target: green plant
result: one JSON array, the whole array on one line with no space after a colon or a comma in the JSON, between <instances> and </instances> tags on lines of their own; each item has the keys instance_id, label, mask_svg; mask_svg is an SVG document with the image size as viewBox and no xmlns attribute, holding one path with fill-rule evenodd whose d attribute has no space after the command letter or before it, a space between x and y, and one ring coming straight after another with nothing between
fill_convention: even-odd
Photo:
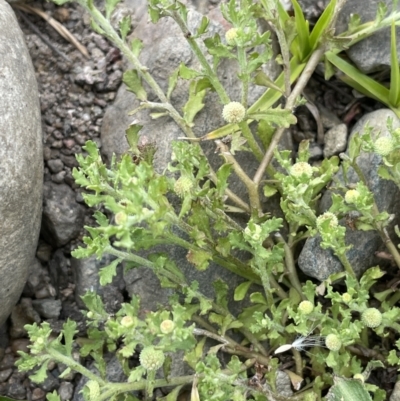
<instances>
[{"instance_id":1,"label":"green plant","mask_svg":"<svg viewBox=\"0 0 400 401\"><path fill-rule=\"evenodd\" d=\"M390 84L388 88L367 75L360 72L357 68L333 52L327 52L325 56L328 66L330 62L345 75L340 75L340 79L347 83L361 93L367 96L375 99L388 106L400 117L400 74L396 42L396 24L393 19L385 17L387 13L387 7L384 3L380 3L375 23L379 22L380 25L391 26L391 69ZM353 16L351 24L357 32L361 32L368 27L372 23L363 26L359 26L359 16ZM398 1L396 0L393 3L393 10L397 10ZM332 68L328 68L326 76L328 78L332 73ZM400 14L398 11L394 13Z\"/></svg>"},{"instance_id":2,"label":"green plant","mask_svg":"<svg viewBox=\"0 0 400 401\"><path fill-rule=\"evenodd\" d=\"M355 209L360 213L357 229L378 231L400 269L399 253L385 230L391 218L386 212L380 212L357 164L362 147L359 136L352 140L349 154L340 165L345 174L352 167L359 175L360 181L352 192L339 185L330 210L319 216L317 212L318 197L339 169L339 157L333 157L314 167L309 164L308 142L302 143L295 161L289 151L277 151L276 147L284 129L297 121L291 111L301 102L299 97L317 63L338 40L330 33L341 3L332 0L311 33L298 4L293 0L296 16L290 17L275 0L229 2L221 6L223 15L232 26L225 43L220 37L207 35L208 19L204 17L196 32L185 36L203 69L196 71L182 64L171 79L166 94L138 59L141 44L135 39L127 43L130 21L128 16L121 21L119 35L108 22L117 1L106 0L105 16L89 1L81 1L91 16L94 29L107 37L121 49L134 68L124 74L124 81L142 102L140 107L161 110L176 122L190 142L179 141L172 144L173 156L164 174L157 173L153 167L154 147L138 145L140 125L133 125L126 131L130 149L118 160L114 157L107 167L94 143L89 141L84 148L86 155L77 155L79 167L72 172L77 183L88 190L83 197L89 206L95 207L96 227L86 227L89 235L83 239L85 246L73 251L75 258L113 254L117 259L100 271L101 285L111 282L119 263L124 262L127 269L143 266L154 272L163 287L172 288L178 295L170 297L169 306L140 316L140 299L134 298L112 317L106 312L99 296L89 292L83 299L87 309L87 338L75 340L76 323L66 321L59 337L53 339L48 323L26 326L32 344L29 353L22 353L17 367L24 371L40 367L30 378L37 382L44 380L48 363L53 360L67 365L66 375L72 369L89 379L82 393L86 400L138 400L133 391L144 390L145 398L150 399L156 387L174 387L164 400L175 401L184 385L192 385L192 400L217 400L320 399L334 383L333 375L348 378L358 375L368 376L372 368L399 364L398 352L389 345L376 349L371 347L370 335L395 337L400 330L400 310L394 306L400 292L388 290L376 294L370 289L385 273L378 267L372 267L358 279L346 255L345 229L339 218ZM318 234L322 237L321 246L332 250L342 263L344 271L331 277L320 286L299 277L294 258L297 245L307 238ZM165 254L156 252L156 246L168 244L184 248L194 269L207 270L211 260L243 279L235 289L220 280L214 283L215 298L204 297L197 282L189 282L181 268ZM205 92L211 90L218 94L222 113L229 124L204 137L216 140L223 162L215 172L210 165L192 130L196 115L204 105ZM284 73L273 83L260 73L259 68L272 57L268 33L258 33L256 21L258 17L269 21L279 40ZM222 58L235 58L240 65L241 102L232 102L218 78L216 70ZM187 9L182 3L172 0L149 0L149 15L154 23L166 16L173 18L183 33L187 33ZM308 383L292 398L284 397L277 388L276 379L284 351L293 352L294 366L288 373L297 391L303 378ZM126 383L112 383L106 380L105 352L115 352L127 377ZM189 98L181 114L169 100L178 78L191 80ZM235 152L243 151L243 137L251 153L259 162L259 168L252 179L236 159ZM195 371L194 375L171 377L171 356L178 351L184 352L184 361ZM262 208L261 191L268 197L278 193L284 218L272 216ZM367 399L370 390L377 401L385 398L385 392L372 384L356 382L359 399ZM253 82L268 83L269 88L255 104L248 105L249 84ZM247 191L248 199L241 199L228 186L232 174L241 180ZM227 302L228 291L233 291L235 301L250 300L237 316L233 314ZM74 358L75 345L82 357L91 356L99 373L92 373ZM386 170L391 174L397 137L384 157ZM351 43L379 28L379 23L354 33L346 43ZM143 80L159 98L159 103L148 101ZM378 325L366 319L372 309L382 316ZM233 134L230 146L217 138L228 133ZM280 167L279 172L268 166L273 154ZM283 94L286 99L284 107L271 107ZM225 365L218 356L222 353L233 355ZM242 214L243 226L232 216L231 211ZM207 48L209 59L202 53L199 43L201 39ZM218 344L205 352L207 338ZM375 137L364 143L376 150ZM250 127L252 121L259 122L256 135ZM275 127L273 138L262 133ZM306 344L311 345L306 354L300 353ZM138 364L132 360L137 351L140 355ZM47 397L53 401L60 399L55 393ZM248 255L239 259L237 249ZM366 366L361 356L373 361ZM348 388L342 385L341 394L347 394ZM254 49L258 46L265 46L259 54ZM150 251L146 258L141 255L143 250ZM330 391L336 394L337 384ZM293 90L291 84L298 78Z\"/></svg>"}]
</instances>

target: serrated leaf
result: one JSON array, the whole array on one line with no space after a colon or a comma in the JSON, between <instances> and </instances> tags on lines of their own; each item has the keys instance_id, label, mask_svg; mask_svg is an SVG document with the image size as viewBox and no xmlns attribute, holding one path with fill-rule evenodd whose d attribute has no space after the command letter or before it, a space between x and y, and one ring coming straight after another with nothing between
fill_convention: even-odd
<instances>
[{"instance_id":1,"label":"serrated leaf","mask_svg":"<svg viewBox=\"0 0 400 401\"><path fill-rule=\"evenodd\" d=\"M265 185L263 188L263 190L264 196L269 197L271 197L277 193L278 191L276 187L269 185Z\"/></svg>"},{"instance_id":2,"label":"serrated leaf","mask_svg":"<svg viewBox=\"0 0 400 401\"><path fill-rule=\"evenodd\" d=\"M141 51L143 47L143 45L142 41L137 38L134 38L131 42L131 50L133 54L137 57L139 57Z\"/></svg>"},{"instance_id":3,"label":"serrated leaf","mask_svg":"<svg viewBox=\"0 0 400 401\"><path fill-rule=\"evenodd\" d=\"M329 391L327 396L327 400L332 401L344 401L342 400L351 401L372 401L372 399L368 392L360 381L352 379L347 379L335 376L334 379L334 384Z\"/></svg>"},{"instance_id":4,"label":"serrated leaf","mask_svg":"<svg viewBox=\"0 0 400 401\"><path fill-rule=\"evenodd\" d=\"M90 24L92 29L96 32L103 36L107 36L104 30L92 19L91 18Z\"/></svg>"},{"instance_id":5,"label":"serrated leaf","mask_svg":"<svg viewBox=\"0 0 400 401\"><path fill-rule=\"evenodd\" d=\"M103 286L111 283L113 279L116 275L116 269L118 265L118 264L122 262L122 259L118 258L106 266L101 268L99 272L100 284Z\"/></svg>"},{"instance_id":6,"label":"serrated leaf","mask_svg":"<svg viewBox=\"0 0 400 401\"><path fill-rule=\"evenodd\" d=\"M106 0L105 3L105 13L106 19L110 19L112 13L117 5L121 0Z\"/></svg>"},{"instance_id":7,"label":"serrated leaf","mask_svg":"<svg viewBox=\"0 0 400 401\"><path fill-rule=\"evenodd\" d=\"M212 256L209 252L201 250L190 250L187 254L186 258L190 263L194 264L197 270L202 271L206 270L209 266L209 262L212 258Z\"/></svg>"},{"instance_id":8,"label":"serrated leaf","mask_svg":"<svg viewBox=\"0 0 400 401\"><path fill-rule=\"evenodd\" d=\"M195 88L196 84L193 80L190 84L189 94L189 98L183 108L184 116L183 115L185 122L190 126L194 126L193 121L197 114L199 112L203 109L205 105L203 101L207 91L204 90L196 93Z\"/></svg>"},{"instance_id":9,"label":"serrated leaf","mask_svg":"<svg viewBox=\"0 0 400 401\"><path fill-rule=\"evenodd\" d=\"M170 76L168 81L167 98L170 99L170 97L176 86L178 80L180 68L180 65L179 67L174 70L174 71Z\"/></svg>"},{"instance_id":10,"label":"serrated leaf","mask_svg":"<svg viewBox=\"0 0 400 401\"><path fill-rule=\"evenodd\" d=\"M74 335L78 333L77 326L76 322L72 320L68 319L63 325L64 339L65 344L64 345L65 355L70 357L72 353L73 342L74 340Z\"/></svg>"},{"instance_id":11,"label":"serrated leaf","mask_svg":"<svg viewBox=\"0 0 400 401\"><path fill-rule=\"evenodd\" d=\"M131 124L127 130L125 131L126 133L125 135L131 151L135 154L139 154L140 153L138 149L139 133L143 126L136 124Z\"/></svg>"},{"instance_id":12,"label":"serrated leaf","mask_svg":"<svg viewBox=\"0 0 400 401\"><path fill-rule=\"evenodd\" d=\"M252 293L250 296L250 301L253 303L259 304L268 305L268 304L265 298L261 293L257 292L256 293Z\"/></svg>"},{"instance_id":13,"label":"serrated leaf","mask_svg":"<svg viewBox=\"0 0 400 401\"><path fill-rule=\"evenodd\" d=\"M197 29L196 36L199 36L207 32L207 31L209 24L210 20L205 16L203 16L201 21L200 24L199 28Z\"/></svg>"},{"instance_id":14,"label":"serrated leaf","mask_svg":"<svg viewBox=\"0 0 400 401\"><path fill-rule=\"evenodd\" d=\"M247 293L252 283L251 281L247 281L240 284L235 288L234 295L234 299L235 301L239 301L243 300Z\"/></svg>"},{"instance_id":15,"label":"serrated leaf","mask_svg":"<svg viewBox=\"0 0 400 401\"><path fill-rule=\"evenodd\" d=\"M53 392L54 393L47 393L46 397L47 401L61 401L61 399L59 395L57 393L55 389ZM6 397L0 397L0 401L6 401L10 400L11 401L11 399L9 399Z\"/></svg>"},{"instance_id":16,"label":"serrated leaf","mask_svg":"<svg viewBox=\"0 0 400 401\"><path fill-rule=\"evenodd\" d=\"M47 365L49 361L47 359L38 370L33 374L29 376L30 380L34 382L35 383L41 383L45 381L47 377Z\"/></svg>"},{"instance_id":17,"label":"serrated leaf","mask_svg":"<svg viewBox=\"0 0 400 401\"><path fill-rule=\"evenodd\" d=\"M391 180L392 178L392 177L389 171L385 166L381 165L378 169L378 175L382 178L387 180Z\"/></svg>"},{"instance_id":18,"label":"serrated leaf","mask_svg":"<svg viewBox=\"0 0 400 401\"><path fill-rule=\"evenodd\" d=\"M129 14L128 16L124 16L119 23L119 27L121 35L122 40L125 40L131 29L131 17Z\"/></svg>"},{"instance_id":19,"label":"serrated leaf","mask_svg":"<svg viewBox=\"0 0 400 401\"><path fill-rule=\"evenodd\" d=\"M147 94L141 83L141 80L136 70L129 70L125 72L124 72L122 80L125 84L127 86L128 90L134 93L138 99L142 101L146 101L147 99Z\"/></svg>"},{"instance_id":20,"label":"serrated leaf","mask_svg":"<svg viewBox=\"0 0 400 401\"><path fill-rule=\"evenodd\" d=\"M198 77L202 75L197 71L188 67L183 63L181 63L179 67L179 73L180 77L186 80L191 80Z\"/></svg>"},{"instance_id":21,"label":"serrated leaf","mask_svg":"<svg viewBox=\"0 0 400 401\"><path fill-rule=\"evenodd\" d=\"M257 120L264 120L271 124L275 124L280 127L288 128L289 126L297 123L297 120L290 110L278 108L272 109L266 110L267 111L249 113L248 116L249 118Z\"/></svg>"}]
</instances>

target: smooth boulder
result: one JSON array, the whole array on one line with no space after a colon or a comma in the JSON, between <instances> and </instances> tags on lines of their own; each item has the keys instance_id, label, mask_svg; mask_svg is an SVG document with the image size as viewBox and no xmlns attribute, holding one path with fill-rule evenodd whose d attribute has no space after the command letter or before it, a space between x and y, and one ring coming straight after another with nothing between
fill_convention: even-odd
<instances>
[{"instance_id":1,"label":"smooth boulder","mask_svg":"<svg viewBox=\"0 0 400 401\"><path fill-rule=\"evenodd\" d=\"M38 89L33 67L23 35L13 11L9 4L0 0L0 30L2 38L0 42L0 91L1 95L0 108L0 274L1 278L0 295L0 325L4 323L19 298L27 279L30 266L34 263L34 259L40 227L42 204L43 161L41 120Z\"/></svg>"}]
</instances>

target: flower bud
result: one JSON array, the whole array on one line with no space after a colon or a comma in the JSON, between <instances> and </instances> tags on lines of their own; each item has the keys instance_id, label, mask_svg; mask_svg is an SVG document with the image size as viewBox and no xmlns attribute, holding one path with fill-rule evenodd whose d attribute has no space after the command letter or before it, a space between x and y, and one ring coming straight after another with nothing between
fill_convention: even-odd
<instances>
[{"instance_id":1,"label":"flower bud","mask_svg":"<svg viewBox=\"0 0 400 401\"><path fill-rule=\"evenodd\" d=\"M230 28L225 34L225 38L228 45L234 46L236 43L235 39L236 39L238 31L238 29L236 28Z\"/></svg>"},{"instance_id":2,"label":"flower bud","mask_svg":"<svg viewBox=\"0 0 400 401\"><path fill-rule=\"evenodd\" d=\"M184 197L185 195L189 194L192 188L193 188L193 184L190 178L185 176L181 176L175 183L174 186L174 190L176 194L180 197Z\"/></svg>"},{"instance_id":3,"label":"flower bud","mask_svg":"<svg viewBox=\"0 0 400 401\"><path fill-rule=\"evenodd\" d=\"M156 350L153 346L146 346L141 352L139 358L141 365L147 370L157 370L162 367L163 364L165 359L164 353L160 350Z\"/></svg>"},{"instance_id":4,"label":"flower bud","mask_svg":"<svg viewBox=\"0 0 400 401\"><path fill-rule=\"evenodd\" d=\"M125 212L121 211L115 214L115 223L118 225L123 225L125 224L127 220L127 216Z\"/></svg>"},{"instance_id":5,"label":"flower bud","mask_svg":"<svg viewBox=\"0 0 400 401\"><path fill-rule=\"evenodd\" d=\"M342 294L342 298L343 302L347 304L351 302L352 298L352 296L348 293L347 292Z\"/></svg>"},{"instance_id":6,"label":"flower bud","mask_svg":"<svg viewBox=\"0 0 400 401\"><path fill-rule=\"evenodd\" d=\"M336 228L338 225L338 220L336 216L332 213L330 212L326 212L319 216L318 217L316 223L318 229L320 229L321 228L323 223L328 220L330 221L329 226L332 228Z\"/></svg>"},{"instance_id":7,"label":"flower bud","mask_svg":"<svg viewBox=\"0 0 400 401\"><path fill-rule=\"evenodd\" d=\"M308 178L311 178L313 174L313 170L312 166L308 163L304 162L297 162L291 167L290 171L290 175L297 178L304 176Z\"/></svg>"},{"instance_id":8,"label":"flower bud","mask_svg":"<svg viewBox=\"0 0 400 401\"><path fill-rule=\"evenodd\" d=\"M367 308L362 314L361 319L365 326L372 328L376 328L377 327L381 324L382 320L382 315L380 311L378 309L374 308Z\"/></svg>"},{"instance_id":9,"label":"flower bud","mask_svg":"<svg viewBox=\"0 0 400 401\"><path fill-rule=\"evenodd\" d=\"M124 327L129 328L133 326L134 326L135 320L133 317L129 316L125 316L121 319L120 324Z\"/></svg>"},{"instance_id":10,"label":"flower bud","mask_svg":"<svg viewBox=\"0 0 400 401\"><path fill-rule=\"evenodd\" d=\"M394 148L394 143L392 138L390 137L380 137L375 141L374 146L374 152L381 156L387 156Z\"/></svg>"},{"instance_id":11,"label":"flower bud","mask_svg":"<svg viewBox=\"0 0 400 401\"><path fill-rule=\"evenodd\" d=\"M174 329L175 327L175 323L171 320L167 319L163 321L162 321L160 325L160 329L163 334L167 334L171 333Z\"/></svg>"},{"instance_id":12,"label":"flower bud","mask_svg":"<svg viewBox=\"0 0 400 401\"><path fill-rule=\"evenodd\" d=\"M339 351L342 345L342 343L339 337L335 334L330 334L326 337L325 342L326 346L329 350L334 351Z\"/></svg>"},{"instance_id":13,"label":"flower bud","mask_svg":"<svg viewBox=\"0 0 400 401\"><path fill-rule=\"evenodd\" d=\"M244 120L246 113L246 111L244 107L241 103L237 102L231 102L227 104L226 104L223 109L222 116L225 121L229 123L239 123Z\"/></svg>"},{"instance_id":14,"label":"flower bud","mask_svg":"<svg viewBox=\"0 0 400 401\"><path fill-rule=\"evenodd\" d=\"M308 315L308 314L312 313L312 312L314 308L314 304L311 302L307 300L301 302L300 303L298 307L298 311L304 315Z\"/></svg>"},{"instance_id":15,"label":"flower bud","mask_svg":"<svg viewBox=\"0 0 400 401\"><path fill-rule=\"evenodd\" d=\"M359 191L358 191L354 189L350 189L352 190L348 190L345 195L345 202L349 204L351 204L355 203L355 202L360 195Z\"/></svg>"}]
</instances>

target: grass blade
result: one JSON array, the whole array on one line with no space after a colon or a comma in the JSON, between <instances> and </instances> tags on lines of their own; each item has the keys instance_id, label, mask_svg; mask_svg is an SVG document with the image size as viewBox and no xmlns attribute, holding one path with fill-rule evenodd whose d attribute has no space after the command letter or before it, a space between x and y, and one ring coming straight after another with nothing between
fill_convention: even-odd
<instances>
[{"instance_id":1,"label":"grass blade","mask_svg":"<svg viewBox=\"0 0 400 401\"><path fill-rule=\"evenodd\" d=\"M298 55L300 61L305 61L310 55L311 48L310 44L310 40L309 25L307 20L306 22L304 15L300 6L297 0L292 0L292 2L295 14L295 21L298 37L293 41L292 46L297 45L299 47L301 54Z\"/></svg>"},{"instance_id":2,"label":"grass blade","mask_svg":"<svg viewBox=\"0 0 400 401\"><path fill-rule=\"evenodd\" d=\"M400 77L398 57L397 51L396 36L396 29L393 21L392 23L391 30L391 75L389 95L389 101L391 106L395 107L399 107L400 97Z\"/></svg>"},{"instance_id":3,"label":"grass blade","mask_svg":"<svg viewBox=\"0 0 400 401\"><path fill-rule=\"evenodd\" d=\"M318 20L313 29L310 35L310 45L312 50L316 49L319 43L320 38L324 34L332 19L336 5L336 0L331 0Z\"/></svg>"},{"instance_id":4,"label":"grass blade","mask_svg":"<svg viewBox=\"0 0 400 401\"><path fill-rule=\"evenodd\" d=\"M358 91L383 103L389 106L389 90L385 87L366 75L361 73L357 68L350 64L340 57L336 55L331 52L327 52L325 56L332 64L342 72L347 75L348 79L345 77L340 77L340 79L347 83Z\"/></svg>"}]
</instances>

